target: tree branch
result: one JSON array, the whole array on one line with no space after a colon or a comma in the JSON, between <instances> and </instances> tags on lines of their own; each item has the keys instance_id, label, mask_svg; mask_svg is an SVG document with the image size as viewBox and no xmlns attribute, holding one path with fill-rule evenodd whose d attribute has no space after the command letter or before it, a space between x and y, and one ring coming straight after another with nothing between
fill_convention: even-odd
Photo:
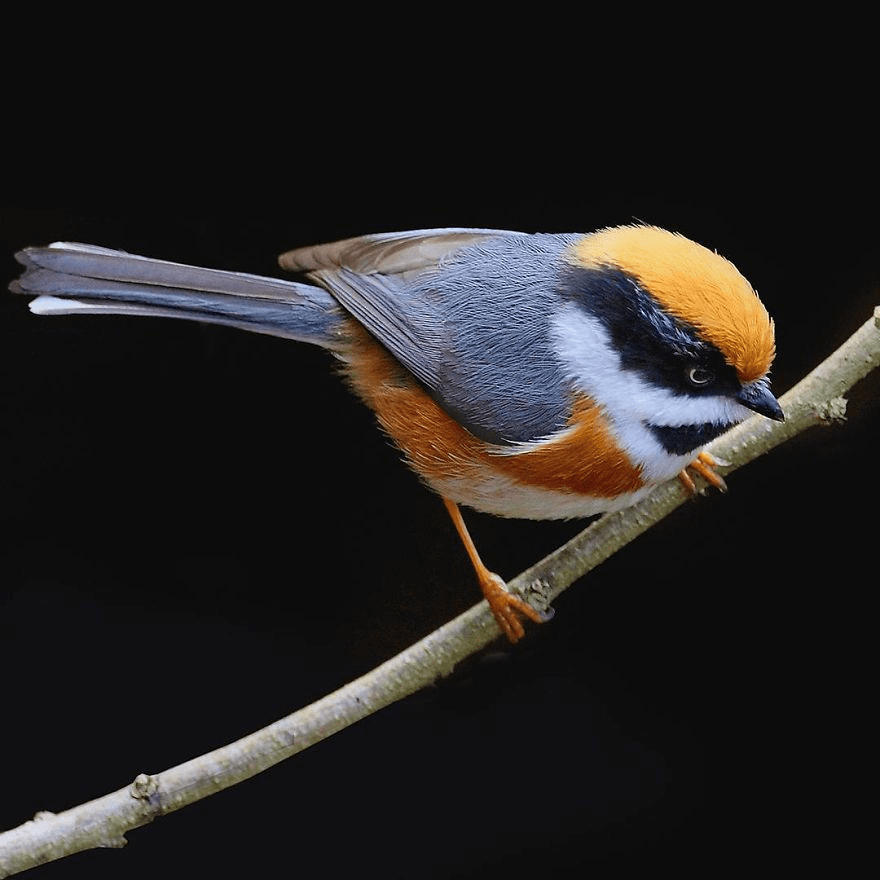
<instances>
[{"instance_id":1,"label":"tree branch","mask_svg":"<svg viewBox=\"0 0 880 880\"><path fill-rule=\"evenodd\" d=\"M19 827L0 834L0 878L90 848L124 846L126 832L251 777L452 672L457 663L489 644L500 634L486 605L483 601L380 666L312 704L240 740L152 776L142 774L124 788L58 814L42 813ZM848 341L780 399L787 421L780 423L753 417L716 440L708 449L722 464L720 472L730 473L807 428L843 420L846 404L843 394L880 363L880 306L873 315ZM602 517L563 546L514 579L508 586L538 607L546 606L572 583L678 507L687 497L677 481L670 481L634 507Z\"/></svg>"}]
</instances>

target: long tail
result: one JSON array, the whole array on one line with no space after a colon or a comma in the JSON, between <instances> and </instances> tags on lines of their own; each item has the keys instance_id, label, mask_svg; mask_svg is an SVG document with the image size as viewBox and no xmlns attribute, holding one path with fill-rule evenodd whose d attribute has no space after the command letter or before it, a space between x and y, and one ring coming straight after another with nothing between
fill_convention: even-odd
<instances>
[{"instance_id":1,"label":"long tail","mask_svg":"<svg viewBox=\"0 0 880 880\"><path fill-rule=\"evenodd\" d=\"M125 252L76 243L57 242L45 247L30 247L16 254L16 259L26 267L23 275L9 285L12 292L35 296L28 306L37 315L80 314L107 314L161 316L208 322L312 343L334 349L344 320L343 312L331 295L321 288L305 283L189 266L132 255Z\"/></svg>"}]
</instances>

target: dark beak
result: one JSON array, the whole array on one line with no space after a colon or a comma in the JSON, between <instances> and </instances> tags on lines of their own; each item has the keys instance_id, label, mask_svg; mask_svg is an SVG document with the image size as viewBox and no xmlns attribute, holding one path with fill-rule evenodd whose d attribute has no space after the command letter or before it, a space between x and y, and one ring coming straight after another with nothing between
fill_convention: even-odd
<instances>
[{"instance_id":1,"label":"dark beak","mask_svg":"<svg viewBox=\"0 0 880 880\"><path fill-rule=\"evenodd\" d=\"M776 421L784 421L785 417L780 405L770 390L766 378L742 386L736 396L737 401L755 412Z\"/></svg>"}]
</instances>

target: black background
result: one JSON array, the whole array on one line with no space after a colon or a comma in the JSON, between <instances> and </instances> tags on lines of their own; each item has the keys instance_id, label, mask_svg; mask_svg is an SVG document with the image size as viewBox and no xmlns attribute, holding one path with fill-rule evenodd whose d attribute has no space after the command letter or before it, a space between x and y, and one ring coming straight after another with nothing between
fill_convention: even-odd
<instances>
[{"instance_id":1,"label":"black background","mask_svg":"<svg viewBox=\"0 0 880 880\"><path fill-rule=\"evenodd\" d=\"M877 582L869 556L876 523L877 376L853 390L846 424L805 434L732 476L728 496L709 495L686 506L573 587L556 604L556 617L515 648L499 643L446 680L235 788L131 833L125 850L88 852L32 872L34 878L213 875L374 871L388 877L555 876L576 869L700 871L732 863L787 864L792 847L827 855L838 819L850 811L866 749L867 611ZM0 597L3 774L0 827L16 826L39 810L63 810L229 742L297 709L374 666L477 601L471 570L440 502L420 486L336 377L327 354L297 343L182 322L110 318L36 318L21 297L0 296L3 388L2 590ZM746 169L703 143L674 167L623 156L612 167L588 146L512 157L469 134L467 162L413 161L413 143L380 165L356 152L318 158L291 141L287 167L270 186L228 158L216 180L236 179L235 196L205 201L181 187L130 196L140 165L78 178L77 188L112 187L117 198L97 204L79 194L63 209L21 203L0 212L4 282L18 273L11 254L22 246L68 238L194 264L276 275L275 255L290 247L373 231L451 225L576 232L638 219L682 232L730 257L757 288L778 325L774 389L781 394L860 326L880 299L874 175L850 166L813 164L809 179L764 145L761 162ZM466 512L476 542L489 566L509 578L576 532L582 524L506 521ZM184 181L194 156L163 153Z\"/></svg>"}]
</instances>

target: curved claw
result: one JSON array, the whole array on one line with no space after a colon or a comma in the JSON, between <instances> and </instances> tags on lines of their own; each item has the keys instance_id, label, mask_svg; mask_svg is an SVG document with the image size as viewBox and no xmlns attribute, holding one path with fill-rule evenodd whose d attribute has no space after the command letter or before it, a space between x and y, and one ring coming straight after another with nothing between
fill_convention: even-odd
<instances>
[{"instance_id":1,"label":"curved claw","mask_svg":"<svg viewBox=\"0 0 880 880\"><path fill-rule=\"evenodd\" d=\"M545 622L552 616L534 609L524 601L509 592L503 579L487 570L480 576L480 587L501 630L511 643L515 643L521 639L525 632L521 619L521 615L537 623Z\"/></svg>"},{"instance_id":2,"label":"curved claw","mask_svg":"<svg viewBox=\"0 0 880 880\"><path fill-rule=\"evenodd\" d=\"M712 456L705 452L701 452L694 461L689 464L688 468L693 470L697 473L711 485L723 492L727 492L727 486L725 481L714 469L720 465ZM687 492L692 495L697 493L696 487L686 468L680 472L679 478Z\"/></svg>"}]
</instances>

